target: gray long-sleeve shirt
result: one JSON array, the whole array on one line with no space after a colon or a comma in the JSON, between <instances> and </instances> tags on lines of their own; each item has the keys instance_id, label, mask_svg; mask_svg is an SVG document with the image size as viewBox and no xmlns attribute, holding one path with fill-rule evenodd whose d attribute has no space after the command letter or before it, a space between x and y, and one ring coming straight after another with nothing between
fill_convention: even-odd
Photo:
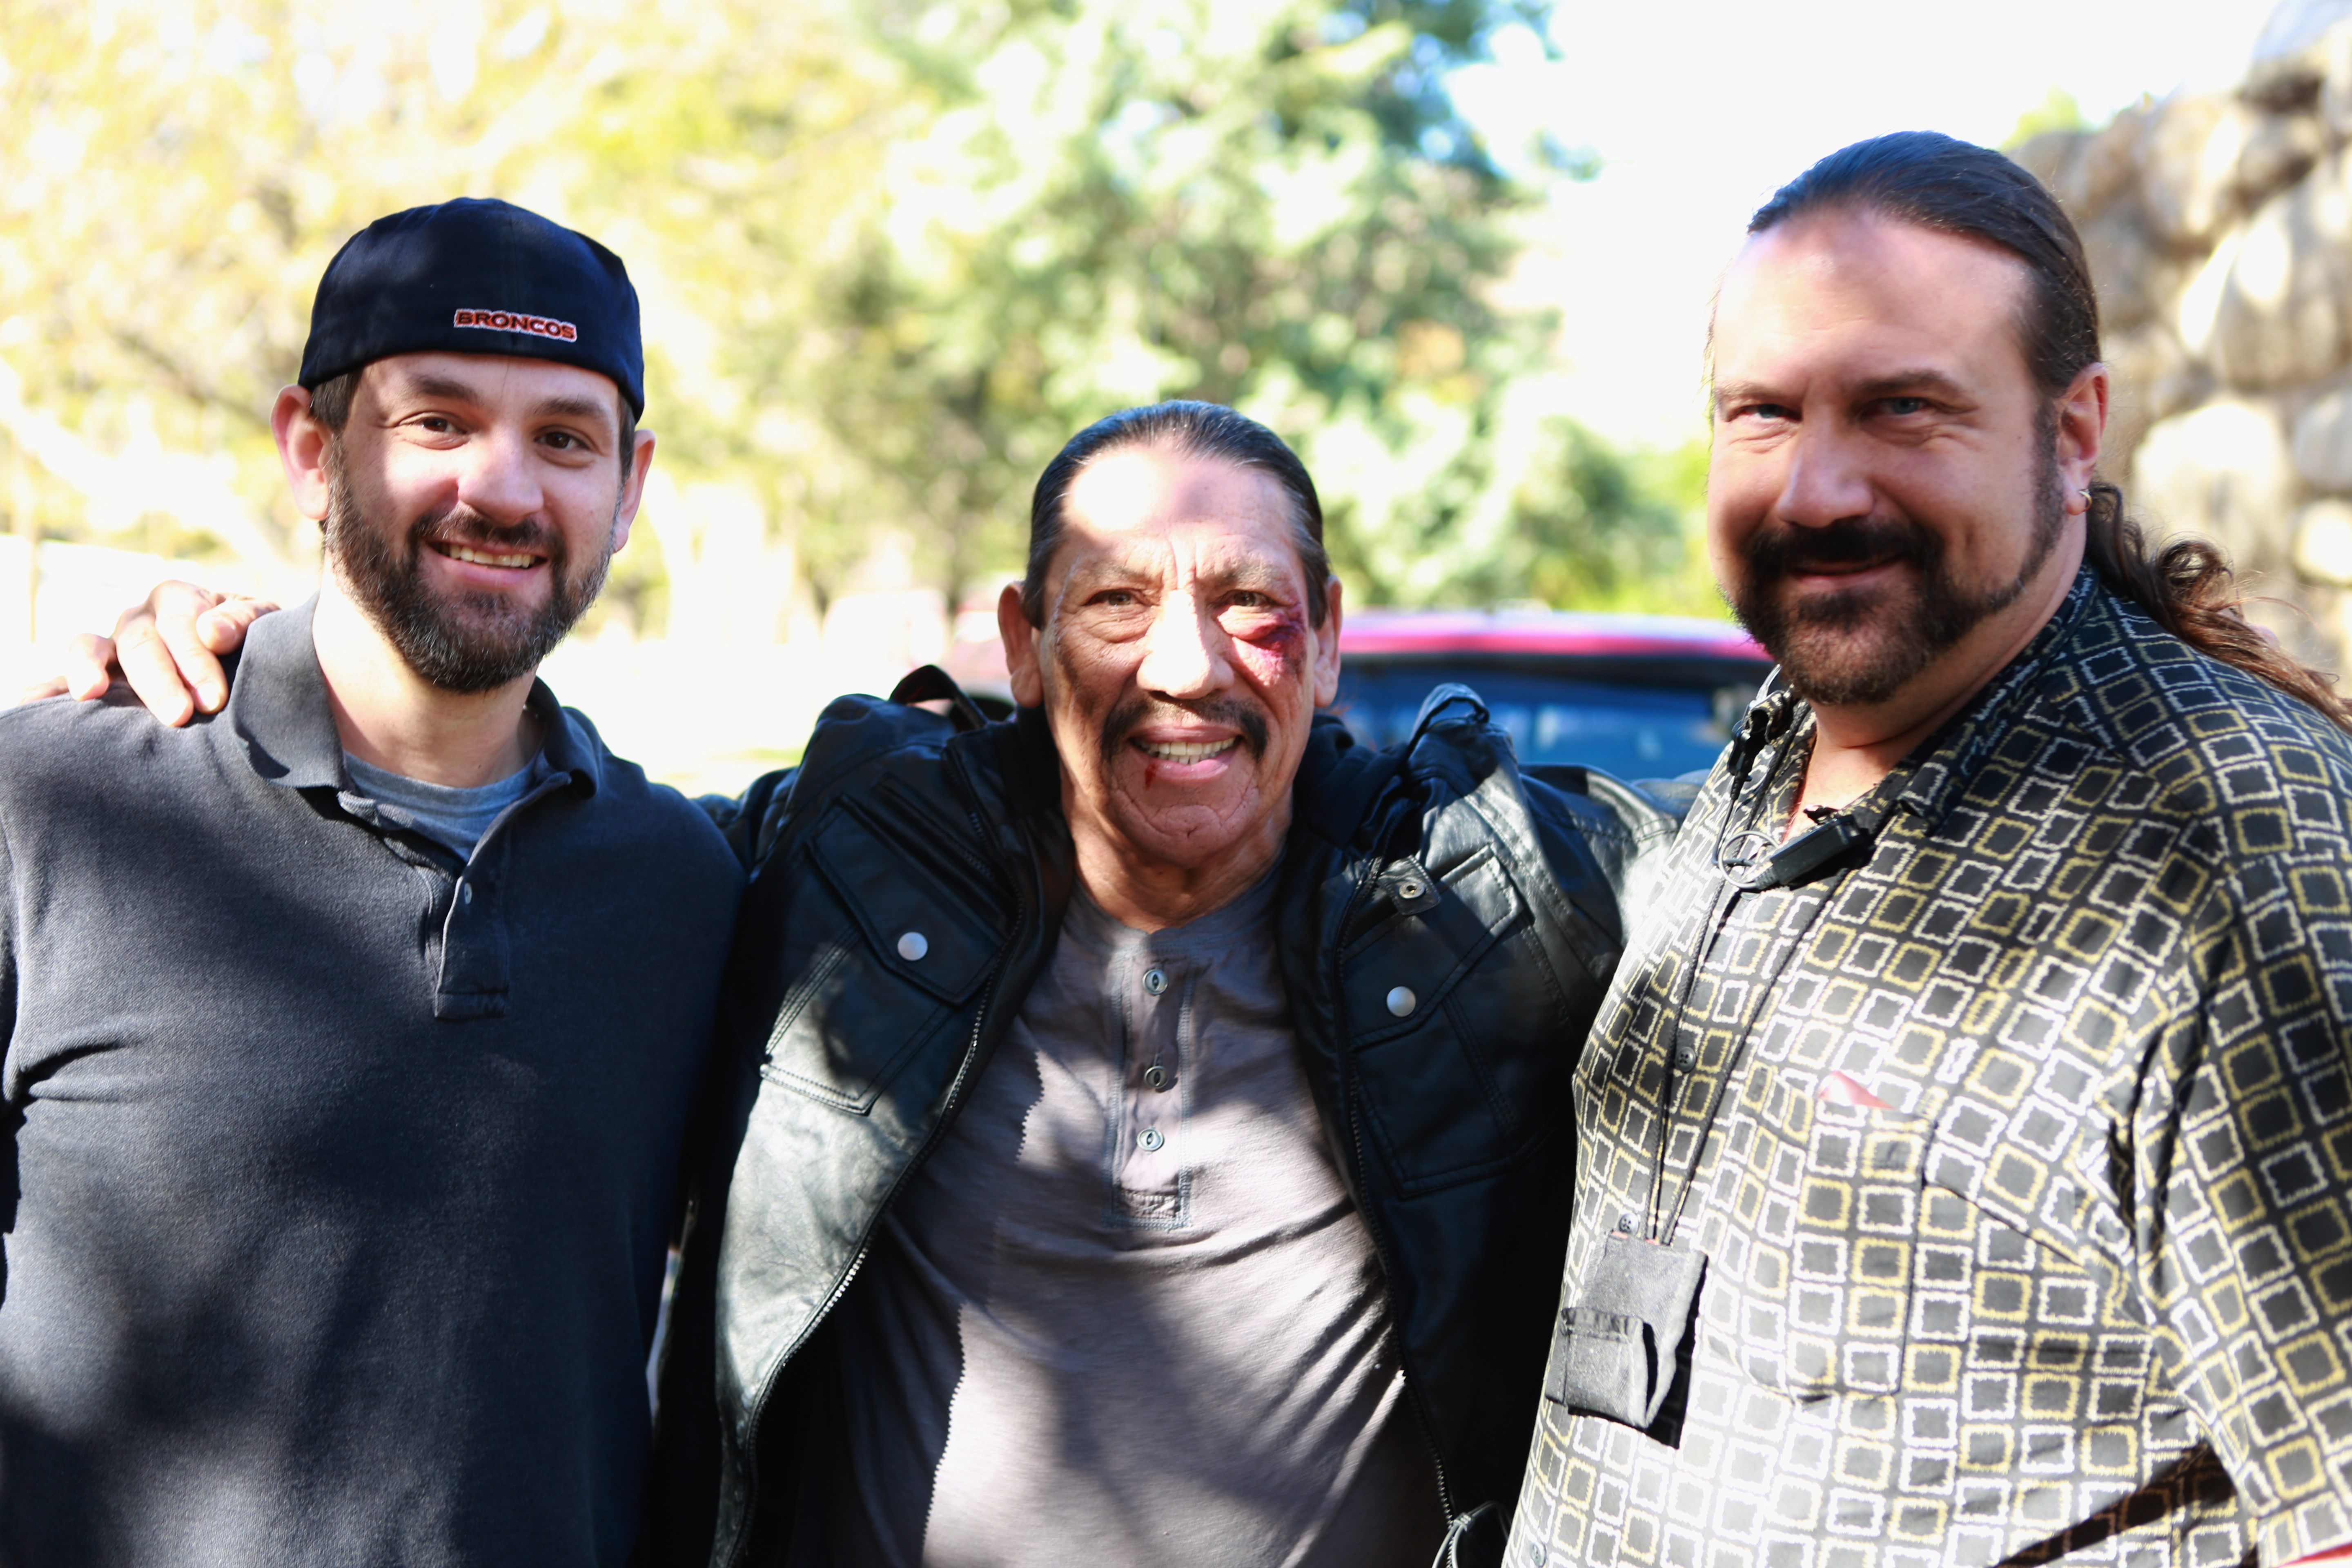
<instances>
[{"instance_id":1,"label":"gray long-sleeve shirt","mask_svg":"<svg viewBox=\"0 0 2352 1568\"><path fill-rule=\"evenodd\" d=\"M689 1104L701 1070L740 873L702 814L608 753L585 722L534 690L547 740L532 783L466 861L383 818L346 777L304 610L257 622L224 714L173 731L130 706L47 703L0 713L0 1564L619 1563L633 1538L648 1424L644 1375Z\"/></svg>"}]
</instances>

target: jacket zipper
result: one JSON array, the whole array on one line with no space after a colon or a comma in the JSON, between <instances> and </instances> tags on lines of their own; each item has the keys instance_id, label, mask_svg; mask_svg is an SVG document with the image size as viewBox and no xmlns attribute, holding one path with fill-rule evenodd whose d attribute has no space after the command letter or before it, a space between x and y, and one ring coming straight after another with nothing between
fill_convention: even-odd
<instances>
[{"instance_id":1,"label":"jacket zipper","mask_svg":"<svg viewBox=\"0 0 2352 1568\"><path fill-rule=\"evenodd\" d=\"M747 1428L751 1436L751 1452L756 1453L757 1436L776 1383L802 1348L829 1317L854 1281L870 1253L873 1233L904 1185L923 1164L952 1121L973 1067L1001 969L984 982L968 1041L940 1112L929 1133L877 1205L849 1265L807 1324L781 1357L751 1405ZM749 1530L740 1531L726 1560L729 1568L740 1563L750 1541ZM967 817L983 846L987 843L985 826L978 812L967 805ZM747 1500L744 1521L748 1525L756 1495ZM974 861L994 879L998 874L983 861ZM756 1479L750 1489L756 1494Z\"/></svg>"},{"instance_id":2,"label":"jacket zipper","mask_svg":"<svg viewBox=\"0 0 2352 1568\"><path fill-rule=\"evenodd\" d=\"M1343 1064L1343 1097L1359 1183L1368 1167L1357 1100L1353 1053L1346 1048L1349 1037L1339 946L1334 944L1330 970L1333 1003L1340 1020L1339 1037ZM1392 1315L1391 1321L1407 1394L1431 1459L1445 1521L1450 1530L1454 1521L1455 1509L1444 1459L1433 1435L1433 1425L1410 1367L1402 1326ZM1385 864L1397 825L1393 818L1376 841L1370 859L1343 910L1339 931L1343 934L1349 929L1355 910L1364 902L1367 890L1377 882L1380 866ZM1365 1200L1359 1205L1386 1283L1395 1278L1389 1253L1371 1205Z\"/></svg>"}]
</instances>

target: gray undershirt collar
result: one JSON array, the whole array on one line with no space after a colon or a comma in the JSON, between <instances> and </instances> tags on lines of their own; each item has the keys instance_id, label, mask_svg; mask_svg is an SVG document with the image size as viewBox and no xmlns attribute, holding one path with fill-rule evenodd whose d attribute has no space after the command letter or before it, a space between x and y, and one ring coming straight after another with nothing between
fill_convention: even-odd
<instances>
[{"instance_id":1,"label":"gray undershirt collar","mask_svg":"<svg viewBox=\"0 0 2352 1568\"><path fill-rule=\"evenodd\" d=\"M499 815L520 799L543 767L540 756L510 776L484 786L465 788L439 785L375 767L345 752L343 762L353 785L376 804L385 820L441 843L466 858Z\"/></svg>"}]
</instances>

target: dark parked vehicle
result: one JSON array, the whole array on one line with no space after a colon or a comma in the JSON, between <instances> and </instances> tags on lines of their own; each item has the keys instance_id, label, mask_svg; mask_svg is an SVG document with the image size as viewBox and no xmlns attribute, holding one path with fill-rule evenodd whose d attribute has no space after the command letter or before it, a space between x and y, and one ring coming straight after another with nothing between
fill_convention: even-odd
<instances>
[{"instance_id":1,"label":"dark parked vehicle","mask_svg":"<svg viewBox=\"0 0 2352 1568\"><path fill-rule=\"evenodd\" d=\"M1427 692L1442 682L1459 681L1478 692L1526 764L1584 764L1629 779L1666 778L1709 768L1773 661L1736 626L1678 617L1545 611L1364 611L1347 616L1341 635L1342 673L1335 710L1360 739L1382 746L1407 739Z\"/></svg>"}]
</instances>

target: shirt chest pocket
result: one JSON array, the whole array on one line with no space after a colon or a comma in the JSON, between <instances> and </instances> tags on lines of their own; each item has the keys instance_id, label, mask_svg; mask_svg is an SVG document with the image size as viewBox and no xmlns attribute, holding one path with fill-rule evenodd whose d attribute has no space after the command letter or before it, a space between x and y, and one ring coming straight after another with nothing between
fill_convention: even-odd
<instances>
[{"instance_id":1,"label":"shirt chest pocket","mask_svg":"<svg viewBox=\"0 0 2352 1568\"><path fill-rule=\"evenodd\" d=\"M911 847L906 832L885 832L856 805L835 805L798 853L762 878L748 897L738 941L738 1037L758 1052L761 1077L825 1103L863 1114L913 1062L939 1056L942 1070L962 1045L973 1002L1004 946L1011 923L995 895L971 869Z\"/></svg>"},{"instance_id":2,"label":"shirt chest pocket","mask_svg":"<svg viewBox=\"0 0 2352 1568\"><path fill-rule=\"evenodd\" d=\"M2137 1410L2148 1362L2147 1335L2129 1325L2102 1323L2096 1284L2076 1259L2018 1229L1955 1187L1973 1160L1958 1142L1950 1108L1936 1120L1822 1100L1812 1073L1752 1072L1720 1160L1702 1240L1711 1262L1701 1330L1752 1379L1804 1402L1835 1394L1904 1395L1990 1453L2017 1422L2126 1419Z\"/></svg>"},{"instance_id":3,"label":"shirt chest pocket","mask_svg":"<svg viewBox=\"0 0 2352 1568\"><path fill-rule=\"evenodd\" d=\"M1563 1104L1577 1043L1541 1025L1564 1014L1557 984L1538 947L1528 933L1527 907L1491 850L1479 849L1341 955L1341 980L1357 1079L1370 1131L1403 1190L1413 1194L1486 1174L1507 1161Z\"/></svg>"},{"instance_id":4,"label":"shirt chest pocket","mask_svg":"<svg viewBox=\"0 0 2352 1568\"><path fill-rule=\"evenodd\" d=\"M1748 1074L1730 1116L1700 1237L1710 1265L1700 1321L1716 1354L1734 1361L1750 1379L1805 1402L1840 1392L1893 1393L1899 1382L1926 1192L1921 1182L1931 1126L1924 1118L1822 1100L1813 1076L1761 1069Z\"/></svg>"}]
</instances>

